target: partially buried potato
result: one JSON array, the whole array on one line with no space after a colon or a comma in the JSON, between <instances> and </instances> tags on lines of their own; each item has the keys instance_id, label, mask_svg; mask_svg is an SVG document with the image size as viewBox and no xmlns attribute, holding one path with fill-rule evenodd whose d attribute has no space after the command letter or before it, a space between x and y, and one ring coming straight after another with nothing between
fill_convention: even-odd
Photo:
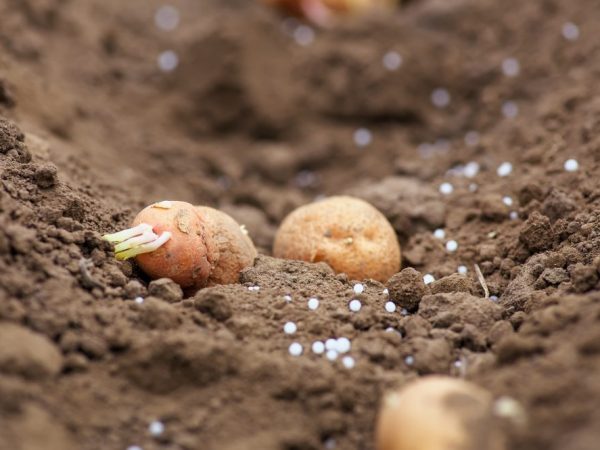
<instances>
[{"instance_id":1,"label":"partially buried potato","mask_svg":"<svg viewBox=\"0 0 600 450\"><path fill-rule=\"evenodd\" d=\"M245 230L232 217L225 213L216 209L204 206L196 206L196 209L205 220L209 233L212 237L215 245L218 251L218 257L215 265L210 273L208 281L208 285L221 284L230 284L237 283L239 278L239 274L241 270L252 265L257 255L256 249L252 241Z\"/></svg>"},{"instance_id":2,"label":"partially buried potato","mask_svg":"<svg viewBox=\"0 0 600 450\"><path fill-rule=\"evenodd\" d=\"M490 393L469 382L443 376L431 376L412 382L400 391L389 394L384 398L378 418L376 434L376 450L505 450L505 443L501 429L496 421L493 410L493 399Z\"/></svg>"},{"instance_id":3,"label":"partially buried potato","mask_svg":"<svg viewBox=\"0 0 600 450\"><path fill-rule=\"evenodd\" d=\"M286 217L276 234L273 251L274 256L279 258L301 260L311 262L326 262L338 273L345 273L352 279L360 280L370 278L384 282L399 270L401 256L400 247L394 229L384 216L370 204L362 200L347 196L335 196L296 209Z\"/></svg>"},{"instance_id":4,"label":"partially buried potato","mask_svg":"<svg viewBox=\"0 0 600 450\"><path fill-rule=\"evenodd\" d=\"M294 16L303 17L319 25L327 25L331 24L334 18L360 15L377 10L389 11L397 5L397 0L262 0L262 2L279 9Z\"/></svg>"}]
</instances>

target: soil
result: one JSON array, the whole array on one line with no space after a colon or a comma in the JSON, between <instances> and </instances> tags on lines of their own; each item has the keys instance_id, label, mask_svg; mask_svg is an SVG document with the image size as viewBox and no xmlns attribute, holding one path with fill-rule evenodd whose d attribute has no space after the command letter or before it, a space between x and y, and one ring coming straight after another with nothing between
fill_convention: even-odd
<instances>
[{"instance_id":1,"label":"soil","mask_svg":"<svg viewBox=\"0 0 600 450\"><path fill-rule=\"evenodd\" d=\"M447 374L471 380L497 397L508 396L521 404L527 422L506 429L510 449L596 449L600 438L600 93L600 48L598 0L411 1L391 14L360 19L315 32L251 1L176 1L182 24L168 33L153 24L158 0L3 0L0 9L0 449L180 449L259 450L374 449L374 422L382 394L426 373ZM246 226L262 254L234 285L208 288L189 298L167 280L152 284L131 262L117 263L100 235L126 227L142 206L166 198L221 208ZM278 260L269 256L275 230L289 211L322 195L353 194L371 202L392 222L402 245L403 270L386 284L334 274L327 265ZM311 342L335 337L350 338L354 368L311 352ZM180 64L171 72L160 71L155 60L168 48L176 51ZM398 70L385 69L381 59L392 50L403 56ZM503 74L502 63L516 57L521 69L514 77ZM287 350L292 342L303 344L303 355L294 357ZM363 303L359 312L350 312L347 303L355 297ZM288 320L298 325L294 336L282 332ZM153 420L165 425L162 434L149 432ZM564 170L568 159L578 160L577 171ZM315 311L306 307L312 296L321 302ZM439 190L444 181L454 188L448 195ZM366 287L362 294L352 292L358 280ZM390 300L399 305L394 313L383 307ZM433 236L436 229L445 230L444 240ZM425 286L425 274L437 280Z\"/></svg>"}]
</instances>

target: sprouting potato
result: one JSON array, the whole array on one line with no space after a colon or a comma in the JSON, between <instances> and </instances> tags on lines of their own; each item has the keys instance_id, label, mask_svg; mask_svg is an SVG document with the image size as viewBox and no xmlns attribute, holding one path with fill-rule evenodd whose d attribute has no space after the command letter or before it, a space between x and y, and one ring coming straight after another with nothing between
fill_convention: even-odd
<instances>
[{"instance_id":1,"label":"sprouting potato","mask_svg":"<svg viewBox=\"0 0 600 450\"><path fill-rule=\"evenodd\" d=\"M261 0L266 4L277 8L289 14L299 17L303 17L318 25L328 25L337 17L352 16L362 14L377 9L391 9L397 2L397 0Z\"/></svg>"},{"instance_id":2,"label":"sprouting potato","mask_svg":"<svg viewBox=\"0 0 600 450\"><path fill-rule=\"evenodd\" d=\"M251 241L234 219L219 211L206 207L196 207L186 202L164 201L147 206L135 218L130 229L104 236L107 241L115 244L115 254L117 259L122 260L133 258L143 271L153 279L170 278L186 290L197 290L207 285L237 283L240 270L252 264L257 253Z\"/></svg>"}]
</instances>

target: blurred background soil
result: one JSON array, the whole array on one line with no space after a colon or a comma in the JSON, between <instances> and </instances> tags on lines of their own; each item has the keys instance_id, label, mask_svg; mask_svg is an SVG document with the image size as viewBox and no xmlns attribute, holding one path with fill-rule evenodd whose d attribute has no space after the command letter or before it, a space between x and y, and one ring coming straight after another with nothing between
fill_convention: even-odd
<instances>
[{"instance_id":1,"label":"blurred background soil","mask_svg":"<svg viewBox=\"0 0 600 450\"><path fill-rule=\"evenodd\" d=\"M162 3L152 0L0 0L0 449L180 449L259 450L373 449L374 420L381 394L422 374L439 373L463 377L522 404L526 420L508 429L510 449L596 449L600 438L600 258L600 33L598 0L559 1L425 0L406 2L395 12L354 20L326 30L315 29L249 1L172 1L180 13L180 26L168 33L155 25L155 13ZM171 283L149 284L131 263L117 263L100 235L126 226L141 206L164 198L220 207L246 226L264 256L242 274L240 284L211 288L185 299ZM405 271L387 286L399 308L386 313L384 285L366 280L360 313L349 312L353 282L326 267L269 258L274 231L288 211L321 196L348 192L372 202L391 220L402 244ZM312 341L344 336L352 340L353 369L310 352ZM302 357L290 357L287 347L295 340L305 346ZM480 266L491 296L487 300L473 266ZM163 66L176 54L175 70L163 71L156 62L162 53ZM295 336L283 334L283 325L290 320L299 325ZM162 434L148 432L153 420L165 425ZM322 301L315 312L305 306L311 296ZM565 171L565 161L577 160L577 171ZM437 280L426 286L420 280L427 273ZM433 236L436 228L446 231L443 240ZM449 239L459 244L454 252L446 248Z\"/></svg>"}]
</instances>

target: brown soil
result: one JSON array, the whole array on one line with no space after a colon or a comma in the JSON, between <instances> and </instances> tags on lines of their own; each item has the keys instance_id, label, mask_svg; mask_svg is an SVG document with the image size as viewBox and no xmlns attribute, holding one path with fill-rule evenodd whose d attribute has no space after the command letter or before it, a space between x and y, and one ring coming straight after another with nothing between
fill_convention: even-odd
<instances>
[{"instance_id":1,"label":"brown soil","mask_svg":"<svg viewBox=\"0 0 600 450\"><path fill-rule=\"evenodd\" d=\"M519 401L527 414L527 426L507 428L511 449L596 449L600 438L600 184L600 48L598 0L414 1L388 17L373 17L317 32L311 45L298 45L289 35L290 22L248 0L175 1L182 14L180 27L171 33L157 29L153 19L158 0L3 0L0 4L0 348L0 449L122 449L139 444L143 449L372 449L375 414L383 392L425 373L464 376L498 396L507 395ZM220 207L246 225L262 254L236 285L208 288L189 299L165 280L152 285L131 263L117 263L100 235L124 227L144 205L164 198ZM398 311L386 313L384 285L366 280L360 312L349 312L354 282L322 265L288 262L268 257L275 229L290 210L320 195L354 194L370 201L390 219L402 243L404 272L392 278L388 287ZM309 351L312 341L347 336L356 365L352 370ZM156 67L157 54L173 48L181 61L175 72L163 73ZM399 52L404 60L398 71L385 70L381 59L390 49ZM447 108L434 108L429 96L442 86L452 97ZM457 176L456 166L478 161L481 171L472 179ZM512 56L520 62L520 74L505 77L500 64ZM359 127L372 131L372 143L359 148L352 138ZM459 246L451 253L432 232L439 227ZM561 34L567 21L578 25L580 38L570 41ZM473 267L478 263L493 300L486 299ZM288 347L294 340L305 346L302 357L289 356ZM579 161L579 170L567 173L562 166L570 157ZM164 432L154 437L148 427L155 419L164 424ZM496 175L503 161L514 165L507 178ZM294 337L282 332L287 320L299 326ZM443 196L437 188L445 181L453 184L454 192ZM317 311L308 310L306 300L314 296L321 301ZM512 105L516 101L518 117L503 117ZM427 273L439 280L426 286L420 280ZM466 278L455 275L459 264L469 268Z\"/></svg>"}]
</instances>

